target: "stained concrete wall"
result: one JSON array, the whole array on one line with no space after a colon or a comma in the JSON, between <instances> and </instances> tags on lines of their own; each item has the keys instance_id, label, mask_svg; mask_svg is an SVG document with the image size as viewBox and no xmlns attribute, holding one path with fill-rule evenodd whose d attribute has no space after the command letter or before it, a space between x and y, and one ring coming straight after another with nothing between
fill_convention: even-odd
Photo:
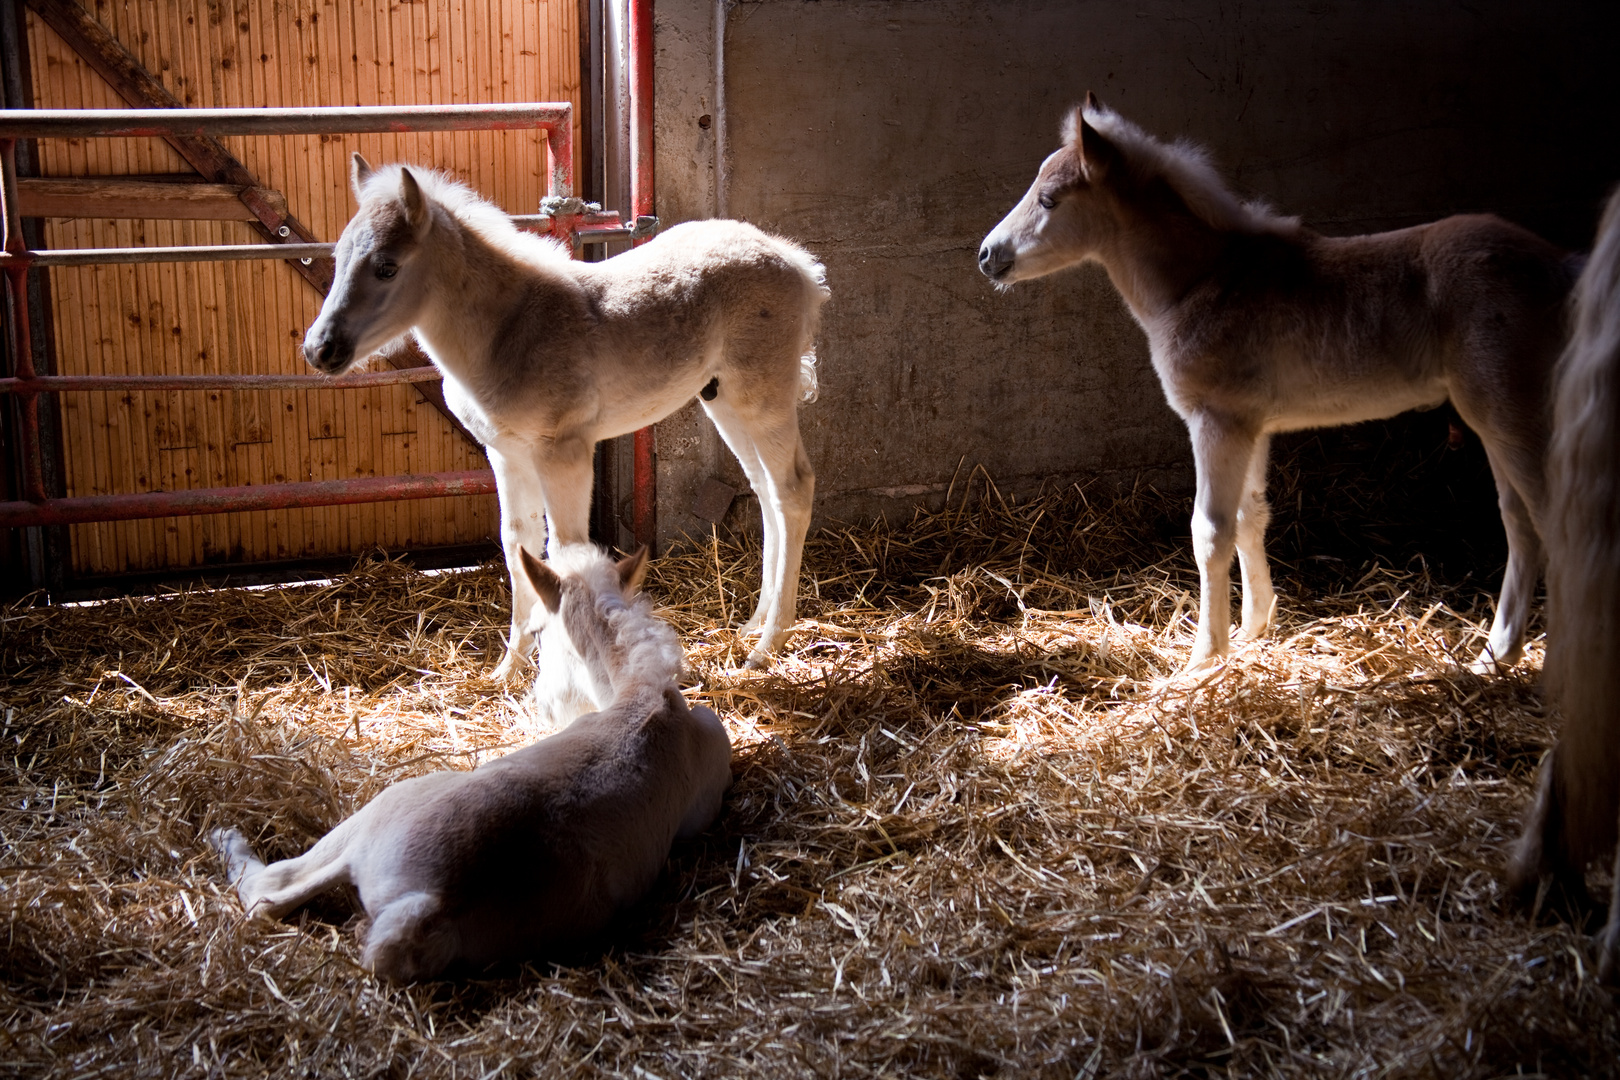
<instances>
[{"instance_id":1,"label":"stained concrete wall","mask_svg":"<svg viewBox=\"0 0 1620 1080\"><path fill-rule=\"evenodd\" d=\"M1395 227L1461 211L1491 209L1573 247L1588 244L1598 201L1620 172L1620 64L1613 55L1620 4L1583 2L1234 2L1230 0L1007 0L768 0L730 5L724 39L728 212L804 243L826 263L832 293L819 340L822 398L800 414L817 479L817 523L906 515L917 501L938 502L953 476L982 464L1006 492L1032 489L1044 481L1101 477L1189 487L1192 467L1185 430L1163 401L1142 336L1100 269L1088 266L997 293L975 270L977 243L1023 193L1041 159L1056 146L1060 114L1089 89L1151 131L1207 144L1238 188L1333 234ZM666 223L716 215L714 0L657 0L657 209ZM694 493L709 476L746 490L741 471L695 406L658 426L660 536L706 535L709 524L691 513ZM740 497L726 524L757 527L757 506Z\"/></svg>"}]
</instances>

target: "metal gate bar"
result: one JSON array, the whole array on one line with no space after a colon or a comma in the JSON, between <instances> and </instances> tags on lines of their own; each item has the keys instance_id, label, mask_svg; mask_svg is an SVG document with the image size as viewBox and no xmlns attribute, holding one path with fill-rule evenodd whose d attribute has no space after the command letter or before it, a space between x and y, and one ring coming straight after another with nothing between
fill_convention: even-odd
<instances>
[{"instance_id":1,"label":"metal gate bar","mask_svg":"<svg viewBox=\"0 0 1620 1080\"><path fill-rule=\"evenodd\" d=\"M336 378L301 375L38 376L33 369L32 333L26 305L26 275L33 266L51 266L329 257L334 245L301 243L170 248L82 249L70 251L31 251L23 241L16 188L15 143L17 139L191 135L301 135L545 129L549 162L548 213L514 218L519 224L548 232L569 244L641 236L656 226L653 220L639 217L632 226L572 197L572 106L568 103L527 104L255 109L0 110L0 167L5 209L5 249L0 259L7 280L17 368L14 377L0 378L0 393L14 393L19 399L23 500L0 502L0 527L25 527L251 510L265 510L494 492L493 472L486 470L50 499L44 490L38 407L39 394L70 390L115 390L351 388L435 380L442 376L434 367L363 373Z\"/></svg>"}]
</instances>

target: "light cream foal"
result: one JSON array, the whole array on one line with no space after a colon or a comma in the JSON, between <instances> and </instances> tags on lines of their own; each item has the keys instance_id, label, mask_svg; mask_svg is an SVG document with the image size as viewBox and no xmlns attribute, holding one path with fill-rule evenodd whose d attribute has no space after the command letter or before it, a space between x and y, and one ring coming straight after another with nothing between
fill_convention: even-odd
<instances>
[{"instance_id":1,"label":"light cream foal","mask_svg":"<svg viewBox=\"0 0 1620 1080\"><path fill-rule=\"evenodd\" d=\"M646 893L663 867L674 839L694 836L713 823L730 780L730 738L712 710L688 706L675 681L682 655L674 632L635 591L645 564L645 549L619 563L585 545L558 550L549 566L520 551L521 568L548 614L548 662L573 668L566 682L599 710L579 717L558 733L471 771L441 771L395 783L298 857L265 865L236 829L217 829L210 836L247 913L277 919L342 882L354 886L371 921L362 961L382 979L403 982L566 950L588 942Z\"/></svg>"},{"instance_id":2,"label":"light cream foal","mask_svg":"<svg viewBox=\"0 0 1620 1080\"><path fill-rule=\"evenodd\" d=\"M393 164L373 169L356 153L351 178L359 207L336 246L334 284L304 340L304 357L316 369L335 375L409 331L444 375L446 404L486 449L497 483L503 546L512 586L511 632L496 677L513 674L534 646L534 593L519 565L518 550L587 542L595 443L648 426L696 398L740 463L760 502L763 519L763 564L759 605L743 630L760 632L749 666L764 666L794 623L801 553L811 514L815 478L799 435L797 408L816 394L814 339L826 290L823 267L805 250L740 221L708 220L679 224L642 246L597 264L574 260L560 243L517 229L506 214L443 174Z\"/></svg>"}]
</instances>

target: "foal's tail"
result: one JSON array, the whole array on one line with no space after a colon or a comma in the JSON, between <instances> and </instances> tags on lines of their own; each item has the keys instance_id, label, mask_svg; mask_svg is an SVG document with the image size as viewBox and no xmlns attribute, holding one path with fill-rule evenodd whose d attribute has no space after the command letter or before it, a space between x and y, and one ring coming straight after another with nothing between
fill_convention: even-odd
<instances>
[{"instance_id":1,"label":"foal's tail","mask_svg":"<svg viewBox=\"0 0 1620 1080\"><path fill-rule=\"evenodd\" d=\"M807 404L817 400L819 390L816 356L814 342L819 326L820 308L830 296L830 291L826 285L826 272L824 267L812 254L795 244L778 238L787 257L800 272L804 287L804 296L801 337L800 378L800 401Z\"/></svg>"},{"instance_id":2,"label":"foal's tail","mask_svg":"<svg viewBox=\"0 0 1620 1080\"><path fill-rule=\"evenodd\" d=\"M1547 465L1549 500L1548 535L1546 683L1562 714L1562 731L1543 781L1542 795L1514 870L1532 871L1529 860L1576 877L1594 858L1613 857L1620 831L1620 193L1617 189L1605 209L1595 248L1575 287L1571 339L1557 368L1552 440Z\"/></svg>"}]
</instances>

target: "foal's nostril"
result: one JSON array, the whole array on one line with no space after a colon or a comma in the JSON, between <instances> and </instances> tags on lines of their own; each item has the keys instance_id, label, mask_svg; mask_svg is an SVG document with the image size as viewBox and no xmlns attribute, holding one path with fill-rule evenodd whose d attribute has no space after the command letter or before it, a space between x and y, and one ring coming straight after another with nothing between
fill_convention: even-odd
<instances>
[{"instance_id":1,"label":"foal's nostril","mask_svg":"<svg viewBox=\"0 0 1620 1080\"><path fill-rule=\"evenodd\" d=\"M1014 260L1001 246L987 243L980 248L978 261L981 272L990 278L995 279L1001 276L1012 264Z\"/></svg>"},{"instance_id":2,"label":"foal's nostril","mask_svg":"<svg viewBox=\"0 0 1620 1080\"><path fill-rule=\"evenodd\" d=\"M302 347L302 351L307 363L318 370L330 370L337 351L337 344L332 338L324 336L318 340L312 340L307 338Z\"/></svg>"}]
</instances>

